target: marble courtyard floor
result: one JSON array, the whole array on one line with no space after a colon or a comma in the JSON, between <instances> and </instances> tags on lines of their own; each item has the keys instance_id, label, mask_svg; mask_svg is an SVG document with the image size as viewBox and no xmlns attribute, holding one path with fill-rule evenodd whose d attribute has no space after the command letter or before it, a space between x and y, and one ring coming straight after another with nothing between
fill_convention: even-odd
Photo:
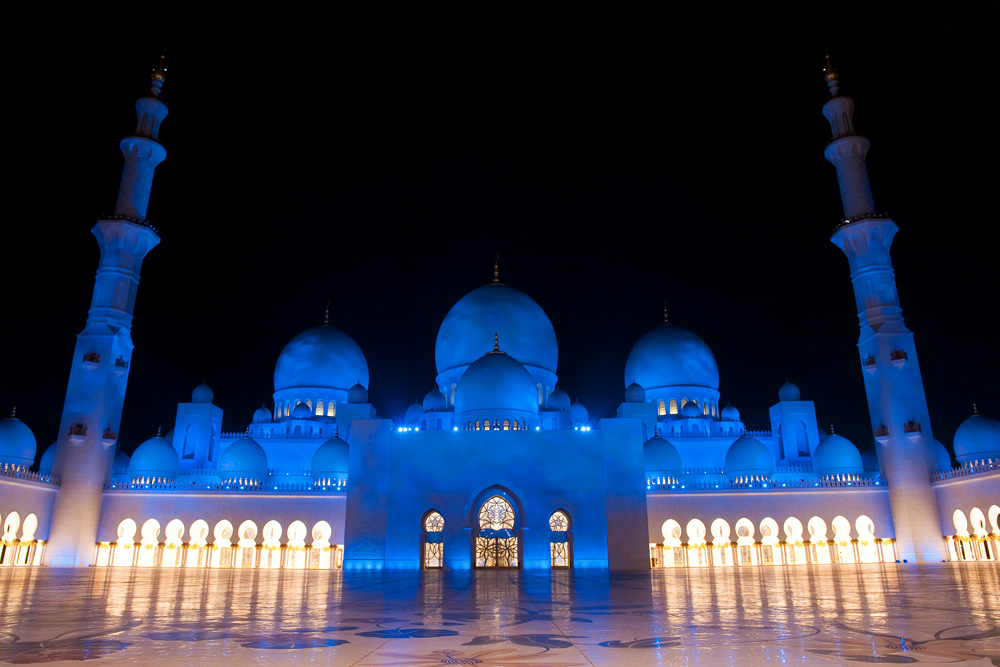
<instances>
[{"instance_id":1,"label":"marble courtyard floor","mask_svg":"<svg viewBox=\"0 0 1000 667\"><path fill-rule=\"evenodd\" d=\"M101 664L190 665L309 662L338 665L481 665L485 667L512 665L804 665L852 662L1000 664L1000 563L846 566L662 570L642 573L477 571L360 573L335 571L3 568L0 572L0 665L95 659Z\"/></svg>"}]
</instances>

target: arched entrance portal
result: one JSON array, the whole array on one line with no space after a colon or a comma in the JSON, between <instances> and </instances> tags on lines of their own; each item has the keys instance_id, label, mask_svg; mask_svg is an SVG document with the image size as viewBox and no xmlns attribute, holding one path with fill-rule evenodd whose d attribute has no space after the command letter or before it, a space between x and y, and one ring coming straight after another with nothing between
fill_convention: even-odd
<instances>
[{"instance_id":1,"label":"arched entrance portal","mask_svg":"<svg viewBox=\"0 0 1000 667\"><path fill-rule=\"evenodd\" d=\"M518 522L517 514L509 500L500 495L492 495L481 505L478 516L480 529L475 542L475 567L480 568L518 568L520 564L519 542L516 530Z\"/></svg>"}]
</instances>

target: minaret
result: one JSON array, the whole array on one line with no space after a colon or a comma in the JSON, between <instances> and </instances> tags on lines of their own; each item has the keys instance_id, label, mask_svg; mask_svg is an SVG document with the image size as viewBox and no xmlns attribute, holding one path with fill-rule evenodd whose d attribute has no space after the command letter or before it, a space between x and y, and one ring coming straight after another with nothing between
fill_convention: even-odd
<instances>
[{"instance_id":1,"label":"minaret","mask_svg":"<svg viewBox=\"0 0 1000 667\"><path fill-rule=\"evenodd\" d=\"M125 163L114 215L97 222L92 229L101 253L90 310L85 327L77 337L57 443L53 475L62 479L54 504L49 541L44 553L45 564L71 566L90 565L93 561L104 486L111 472L133 348L130 331L143 257L161 240L146 219L154 169L167 155L157 140L159 126L169 110L158 97L165 77L162 58L151 76L150 95L136 101L138 120L134 134L120 141Z\"/></svg>"},{"instance_id":2,"label":"minaret","mask_svg":"<svg viewBox=\"0 0 1000 667\"><path fill-rule=\"evenodd\" d=\"M876 214L865 161L870 142L854 132L853 121L854 101L839 94L839 77L827 59L826 77L831 96L822 109L834 135L824 155L836 168L845 218L830 239L847 255L858 311L860 334L858 345L880 469L888 484L898 559L914 562L939 562L947 558L936 497L930 485L930 475L937 467L928 409L912 334L905 326L898 298L889 249L898 228L891 218Z\"/></svg>"}]
</instances>

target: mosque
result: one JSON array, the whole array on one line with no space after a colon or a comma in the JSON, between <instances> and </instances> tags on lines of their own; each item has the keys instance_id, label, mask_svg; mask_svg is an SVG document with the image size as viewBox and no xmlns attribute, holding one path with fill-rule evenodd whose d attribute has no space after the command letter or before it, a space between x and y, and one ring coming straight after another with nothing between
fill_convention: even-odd
<instances>
[{"instance_id":1,"label":"mosque","mask_svg":"<svg viewBox=\"0 0 1000 667\"><path fill-rule=\"evenodd\" d=\"M145 219L155 167L167 156L157 137L168 106L159 98L165 71L154 69L149 95L138 100L136 132L121 142L125 165L114 215L93 225L101 254L88 321L78 336L57 441L40 456L31 430L14 415L0 422L0 565L348 569L596 568L631 570L666 567L797 566L807 564L997 560L1000 536L1000 423L985 415L972 414L953 436L958 468L932 433L912 334L904 325L889 253L897 225L875 212L865 162L869 141L853 131L853 100L840 94L837 72L826 68L830 97L822 108L834 134L824 154L835 167L846 215L831 239L847 256L860 319L859 358L866 385L875 448L862 455L853 442L818 427L815 405L791 381L777 388L768 431L747 431L738 409L723 401L719 388L720 368L701 337L667 320L636 341L623 366L623 400L613 416L594 417L559 386L557 337L548 316L529 295L502 282L496 266L492 281L458 299L439 327L435 352L437 384L397 422L381 417L368 399L369 369L361 345L328 321L294 336L275 361L272 403L257 410L243 432L227 433L211 387L201 384L177 408L173 428L142 443L129 458L117 441L133 348L130 331L142 261L161 239Z\"/></svg>"}]
</instances>

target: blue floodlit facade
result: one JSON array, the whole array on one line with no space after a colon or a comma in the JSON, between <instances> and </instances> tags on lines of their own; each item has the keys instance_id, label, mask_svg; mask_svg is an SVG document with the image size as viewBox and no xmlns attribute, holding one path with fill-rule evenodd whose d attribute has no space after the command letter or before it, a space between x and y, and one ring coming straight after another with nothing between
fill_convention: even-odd
<instances>
[{"instance_id":1,"label":"blue floodlit facade","mask_svg":"<svg viewBox=\"0 0 1000 667\"><path fill-rule=\"evenodd\" d=\"M834 135L825 155L836 167L846 215L832 239L848 257L861 323L859 347L877 450L862 455L852 442L818 427L815 407L791 381L777 389L768 432L748 432L736 407L722 403L716 357L698 335L666 320L637 341L624 363L623 401L614 416L595 417L559 387L557 335L543 309L527 294L502 282L495 268L493 281L459 298L440 326L436 347L437 385L398 422L381 417L368 399L369 371L361 345L327 321L292 338L276 360L271 405L256 410L244 431L227 434L212 389L203 383L179 406L169 431L143 442L130 458L118 449L117 436L132 358L130 329L142 260L160 239L144 219L155 168L167 155L156 137L168 110L159 97L164 72L157 69L148 96L137 101L137 131L120 143L126 162L115 215L93 226L102 254L87 324L77 339L58 441L46 450L35 473L35 436L14 416L0 422L0 508L5 513L0 564L251 568L466 569L479 567L628 569L886 561L995 560L1000 540L1000 423L984 415L972 415L954 436L958 468L932 434L912 335L903 323L888 252L896 224L875 214L864 160L869 141L852 130L853 101L840 95L836 72L828 70L831 97L823 108Z\"/></svg>"}]
</instances>

